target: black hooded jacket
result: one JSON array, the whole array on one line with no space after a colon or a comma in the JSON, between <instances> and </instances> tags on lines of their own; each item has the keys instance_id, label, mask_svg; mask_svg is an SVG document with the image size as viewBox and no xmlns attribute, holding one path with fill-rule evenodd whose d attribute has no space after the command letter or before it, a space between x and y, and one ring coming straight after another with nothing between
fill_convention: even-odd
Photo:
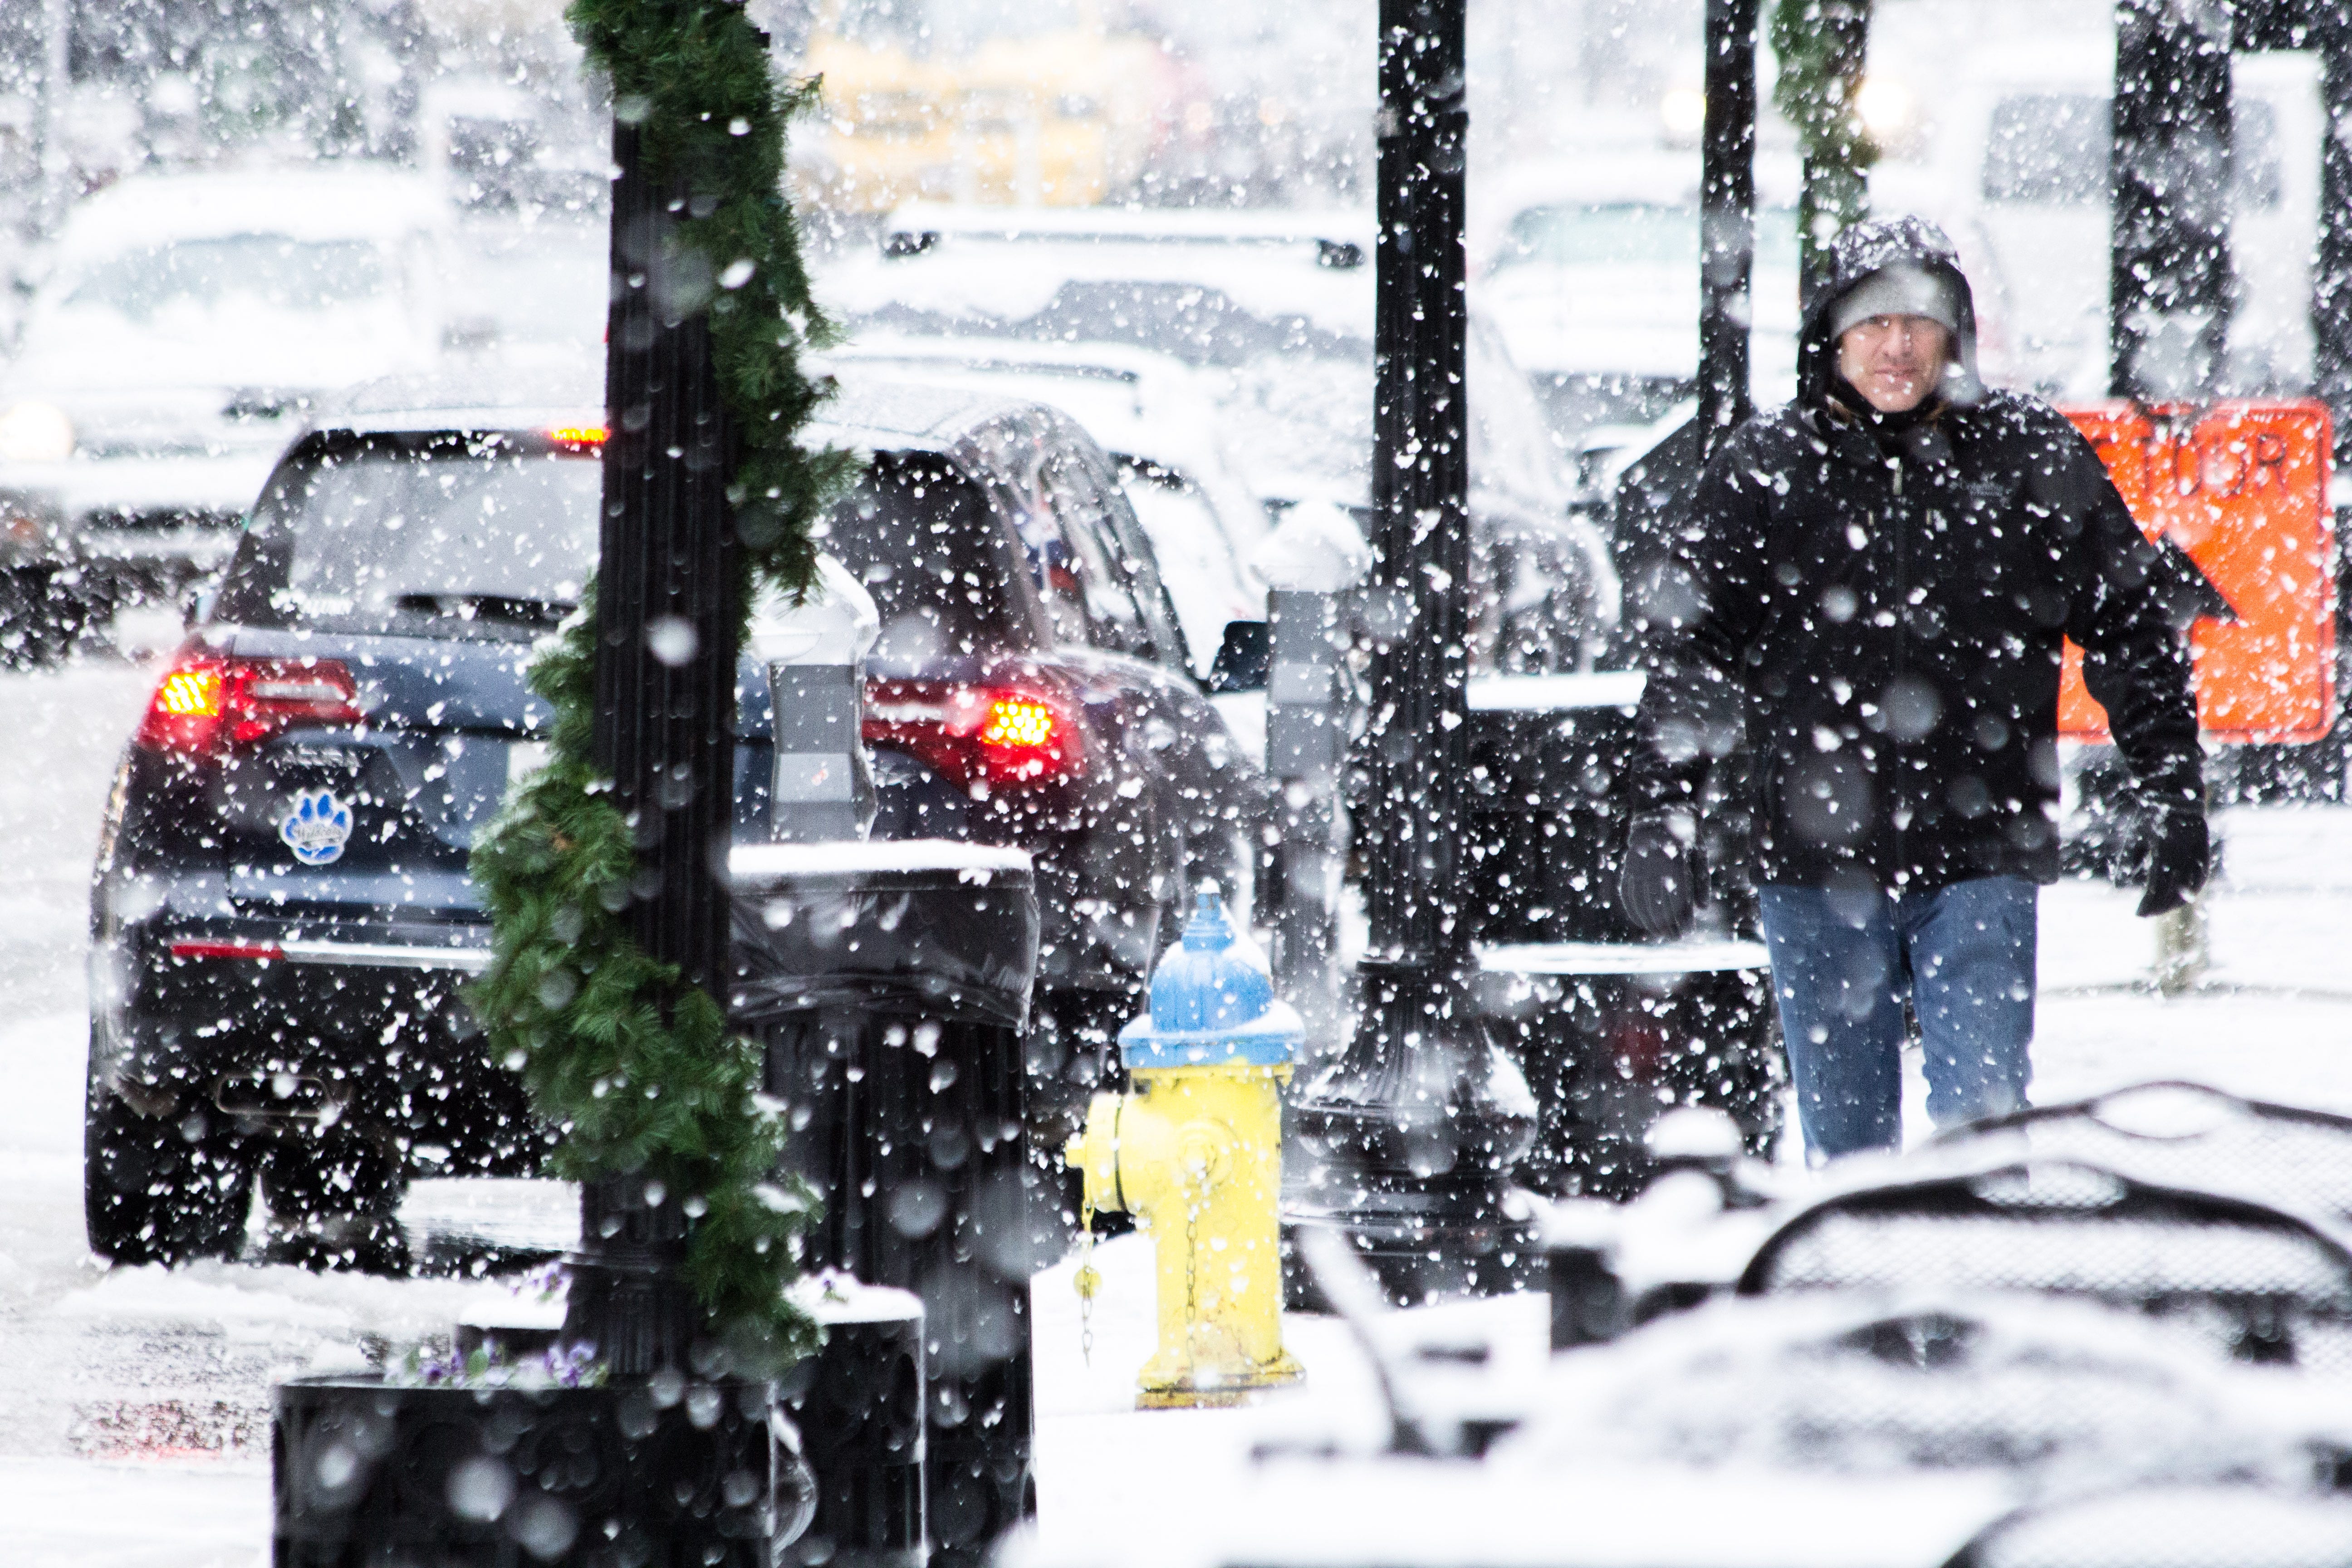
<instances>
[{"instance_id":1,"label":"black hooded jacket","mask_svg":"<svg viewBox=\"0 0 2352 1568\"><path fill-rule=\"evenodd\" d=\"M2086 440L2046 403L1977 384L1971 296L1939 234L1910 220L1864 225L1840 237L1834 271L1805 312L1797 401L1747 421L1711 458L1646 611L1651 629L1642 730L1651 747L1636 774L1652 805L1691 796L1701 762L1746 742L1756 786L1753 870L1762 881L1819 886L1866 878L1881 889L1923 889L1992 874L2047 882L2058 874L2056 713L2063 637L2086 649L2085 678L2135 774L2161 799L2201 802L2200 757L2185 647L2150 572L2165 574ZM1872 272L1899 261L1949 277L1959 292L1958 365L1924 418L1884 420L1834 400L1835 359L1826 323L1833 303Z\"/></svg>"}]
</instances>

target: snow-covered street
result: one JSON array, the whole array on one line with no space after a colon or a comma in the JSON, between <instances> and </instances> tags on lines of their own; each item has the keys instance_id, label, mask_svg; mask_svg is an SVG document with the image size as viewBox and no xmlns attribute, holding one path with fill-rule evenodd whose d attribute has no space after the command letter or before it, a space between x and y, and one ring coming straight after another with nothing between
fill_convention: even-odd
<instances>
[{"instance_id":1,"label":"snow-covered street","mask_svg":"<svg viewBox=\"0 0 2352 1568\"><path fill-rule=\"evenodd\" d=\"M11 1520L9 1568L244 1568L268 1556L268 1386L274 1376L341 1363L439 1331L470 1307L511 1300L508 1286L458 1279L382 1280L236 1264L106 1271L89 1256L81 1228L80 1122L84 1062L85 879L115 760L153 675L144 665L93 658L58 670L0 679L0 819L8 830L0 878L0 1507ZM2352 1111L2352 808L2292 807L2225 813L2225 876L2210 898L2213 965L2198 994L2165 1001L2147 988L2153 936L2130 912L2133 895L2068 882L2044 894L2036 1097L2044 1101L2160 1077L2198 1079L2256 1096ZM1108 1528L1178 1472L1206 1480L1244 1464L1244 1433L1277 1412L1134 1413L1129 1408L1130 1371L1149 1348L1149 1258L1132 1239L1103 1249L1109 1283L1096 1314L1094 1361L1082 1364L1067 1264L1040 1279L1037 1305L1041 1528L1049 1542ZM568 1194L552 1184L419 1183L404 1213L421 1236L550 1241L572 1217ZM1297 1401L1348 1412L1371 1397L1357 1352L1333 1321L1293 1320L1290 1339L1311 1375ZM1545 1320L1533 1302L1478 1309L1487 1328L1536 1350Z\"/></svg>"}]
</instances>

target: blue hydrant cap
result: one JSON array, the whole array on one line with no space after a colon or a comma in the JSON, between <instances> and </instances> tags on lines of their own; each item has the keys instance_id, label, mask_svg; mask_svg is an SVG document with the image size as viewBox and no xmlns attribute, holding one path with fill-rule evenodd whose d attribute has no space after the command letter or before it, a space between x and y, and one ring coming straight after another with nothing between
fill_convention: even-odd
<instances>
[{"instance_id":1,"label":"blue hydrant cap","mask_svg":"<svg viewBox=\"0 0 2352 1568\"><path fill-rule=\"evenodd\" d=\"M1288 1064L1304 1035L1303 1024L1294 1008L1276 999L1267 969L1236 935L1216 890L1202 890L1180 942L1164 952L1151 977L1150 1015L1131 1021L1119 1035L1124 1061L1130 1069L1237 1063L1269 1066Z\"/></svg>"}]
</instances>

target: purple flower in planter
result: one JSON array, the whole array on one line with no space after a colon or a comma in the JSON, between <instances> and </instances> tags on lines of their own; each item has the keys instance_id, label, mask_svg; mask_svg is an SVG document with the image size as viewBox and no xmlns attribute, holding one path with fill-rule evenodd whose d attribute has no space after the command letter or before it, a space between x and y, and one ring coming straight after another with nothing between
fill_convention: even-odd
<instances>
[{"instance_id":1,"label":"purple flower in planter","mask_svg":"<svg viewBox=\"0 0 2352 1568\"><path fill-rule=\"evenodd\" d=\"M556 1383L566 1388L597 1385L603 1382L603 1370L595 1359L595 1345L586 1342L575 1342L570 1344L551 1346L546 1353L547 1371Z\"/></svg>"}]
</instances>

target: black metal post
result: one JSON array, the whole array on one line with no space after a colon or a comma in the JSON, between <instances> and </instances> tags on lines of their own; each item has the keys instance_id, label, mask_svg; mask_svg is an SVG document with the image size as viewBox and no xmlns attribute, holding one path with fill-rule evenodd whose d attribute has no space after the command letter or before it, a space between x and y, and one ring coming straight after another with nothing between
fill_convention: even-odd
<instances>
[{"instance_id":1,"label":"black metal post","mask_svg":"<svg viewBox=\"0 0 2352 1568\"><path fill-rule=\"evenodd\" d=\"M2322 136L2322 175L2318 238L2315 255L2311 314L2315 342L2315 392L2335 413L2336 459L2340 463L2352 458L2352 147L2343 132L2352 129L2352 18L2340 7L2329 6L2326 28L2319 39L2323 75L2323 105L2329 132Z\"/></svg>"},{"instance_id":2,"label":"black metal post","mask_svg":"<svg viewBox=\"0 0 2352 1568\"><path fill-rule=\"evenodd\" d=\"M1831 121L1836 129L1827 137L1807 142L1801 167L1801 184L1798 216L1803 287L1808 292L1827 275L1830 245L1839 229L1867 216L1869 205L1866 167L1876 157L1867 137L1855 125L1854 102L1864 79L1872 8L1871 0L1819 0L1810 19L1825 41L1832 102L1811 106L1814 113Z\"/></svg>"},{"instance_id":3,"label":"black metal post","mask_svg":"<svg viewBox=\"0 0 2352 1568\"><path fill-rule=\"evenodd\" d=\"M1698 381L1698 426L1707 451L1751 411L1749 344L1754 242L1754 151L1758 107L1756 68L1758 0L1707 0L1705 16L1705 107L1702 134L1701 292Z\"/></svg>"},{"instance_id":4,"label":"black metal post","mask_svg":"<svg viewBox=\"0 0 2352 1568\"><path fill-rule=\"evenodd\" d=\"M2229 232L2232 165L2231 68L2232 18L2229 0L2117 0L2116 75L2110 174L2112 214L2110 305L2111 389L2116 395L2147 400L2208 399L2219 394L2225 371L2231 289Z\"/></svg>"},{"instance_id":5,"label":"black metal post","mask_svg":"<svg viewBox=\"0 0 2352 1568\"><path fill-rule=\"evenodd\" d=\"M1273 973L1283 997L1299 1008L1313 1043L1339 1040L1339 985L1335 967L1336 903L1347 841L1341 800L1351 699L1345 667L1354 617L1351 595L1276 589L1268 595L1270 660L1266 715L1266 770L1280 792L1281 896L1271 911L1274 932Z\"/></svg>"},{"instance_id":6,"label":"black metal post","mask_svg":"<svg viewBox=\"0 0 2352 1568\"><path fill-rule=\"evenodd\" d=\"M2319 58L2326 130L2321 139L2321 182L2310 312L2315 349L2314 393L2334 411L2337 461L2352 458L2352 143L2346 139L2352 127L2352 5L2344 0L2238 0L2233 8L2234 45L2238 50L2310 50Z\"/></svg>"},{"instance_id":7,"label":"black metal post","mask_svg":"<svg viewBox=\"0 0 2352 1568\"><path fill-rule=\"evenodd\" d=\"M608 439L604 451L604 503L598 573L595 761L614 784L615 804L634 826L640 868L630 914L635 938L650 957L677 965L686 981L724 996L730 922L724 871L732 802L733 528L725 492L731 434L719 398L700 300L677 288L667 232L673 193L646 176L636 129L616 121L607 360ZM593 1342L616 1377L686 1364L698 1313L680 1274L686 1232L681 1194L649 1191L643 1178L616 1176L583 1187L582 1248L572 1264L565 1338Z\"/></svg>"},{"instance_id":8,"label":"black metal post","mask_svg":"<svg viewBox=\"0 0 2352 1568\"><path fill-rule=\"evenodd\" d=\"M1373 492L1375 568L1366 612L1381 634L1371 667L1371 716L1359 758L1370 785L1358 833L1370 926L1360 1020L1347 1057L1310 1084L1296 1108L1289 1221L1343 1231L1402 1300L1463 1289L1507 1289L1530 1264L1525 1223L1509 1217L1508 1172L1532 1138L1532 1105L1470 1007L1466 982L1473 961L1458 902L1468 743L1465 700L1470 551L1464 243L1465 0L1381 0Z\"/></svg>"}]
</instances>

